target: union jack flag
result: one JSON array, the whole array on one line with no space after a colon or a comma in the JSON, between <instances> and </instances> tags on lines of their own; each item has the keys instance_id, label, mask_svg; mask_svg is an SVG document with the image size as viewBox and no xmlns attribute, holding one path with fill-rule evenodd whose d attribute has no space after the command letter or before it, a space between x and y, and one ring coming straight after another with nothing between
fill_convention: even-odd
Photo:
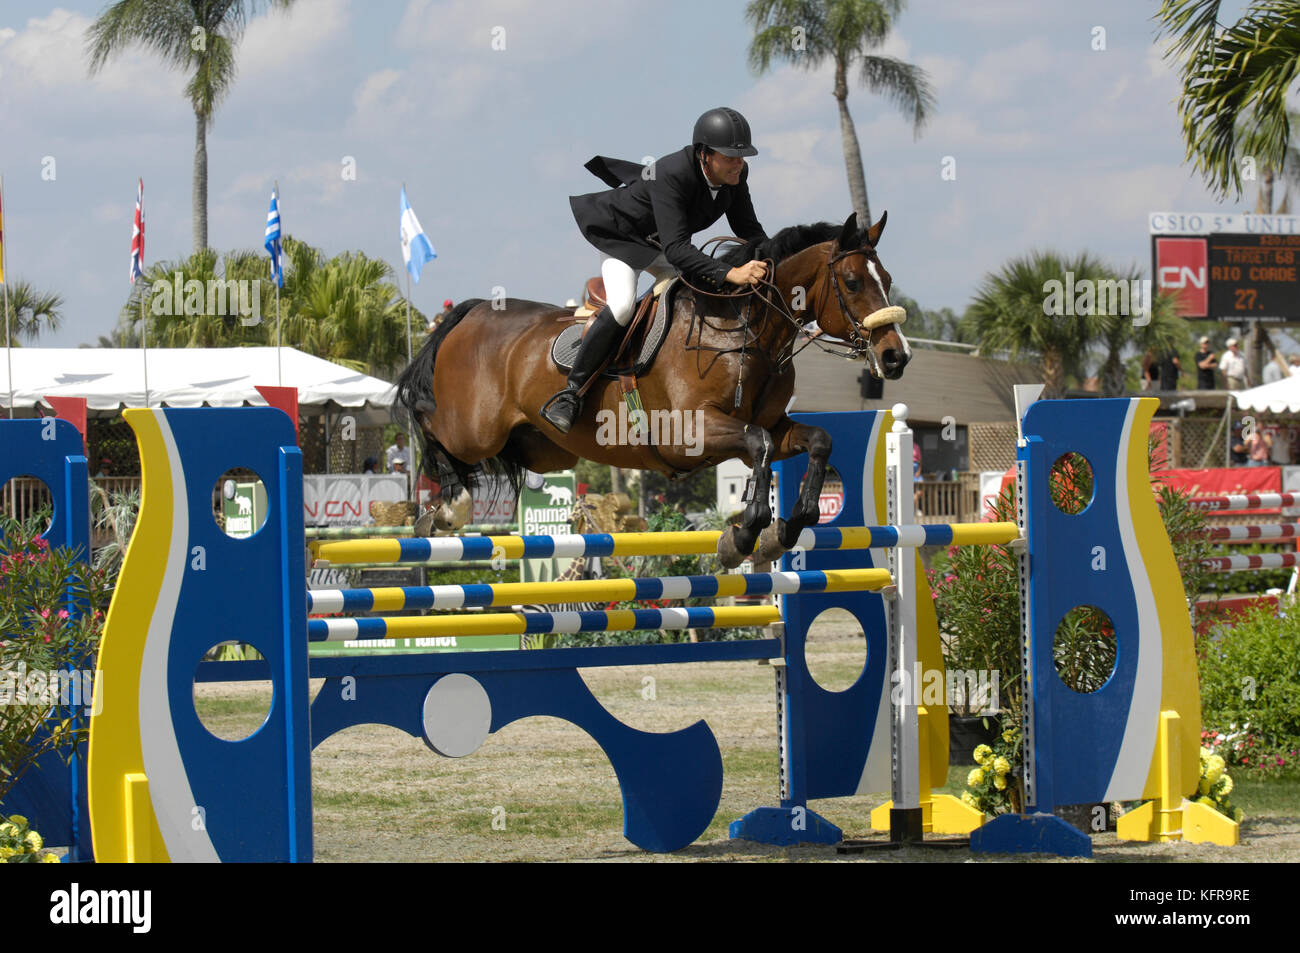
<instances>
[{"instance_id":1,"label":"union jack flag","mask_svg":"<svg viewBox=\"0 0 1300 953\"><path fill-rule=\"evenodd\" d=\"M130 281L133 285L138 277L143 277L144 235L144 216L142 200L143 190L142 177L138 182L138 190L133 229L131 248Z\"/></svg>"}]
</instances>

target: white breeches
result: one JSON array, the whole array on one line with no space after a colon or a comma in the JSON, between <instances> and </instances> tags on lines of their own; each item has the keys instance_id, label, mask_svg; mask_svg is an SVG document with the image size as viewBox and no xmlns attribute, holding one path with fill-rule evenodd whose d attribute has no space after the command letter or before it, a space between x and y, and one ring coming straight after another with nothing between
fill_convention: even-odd
<instances>
[{"instance_id":1,"label":"white breeches","mask_svg":"<svg viewBox=\"0 0 1300 953\"><path fill-rule=\"evenodd\" d=\"M641 272L615 258L606 258L600 267L605 289L607 303L617 323L621 326L626 326L631 319L636 299L637 283ZM660 255L645 268L657 281L675 274L676 270L667 262L663 255Z\"/></svg>"}]
</instances>

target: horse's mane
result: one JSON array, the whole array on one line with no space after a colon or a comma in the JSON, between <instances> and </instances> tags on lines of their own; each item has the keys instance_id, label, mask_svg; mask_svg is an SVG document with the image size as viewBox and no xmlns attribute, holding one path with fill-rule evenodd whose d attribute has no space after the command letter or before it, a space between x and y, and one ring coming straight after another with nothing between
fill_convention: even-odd
<instances>
[{"instance_id":1,"label":"horse's mane","mask_svg":"<svg viewBox=\"0 0 1300 953\"><path fill-rule=\"evenodd\" d=\"M836 239L843 229L843 225L825 222L790 226L782 229L766 240L754 245L750 244L734 245L719 257L720 260L734 267L755 259L768 259L779 262L814 245Z\"/></svg>"}]
</instances>

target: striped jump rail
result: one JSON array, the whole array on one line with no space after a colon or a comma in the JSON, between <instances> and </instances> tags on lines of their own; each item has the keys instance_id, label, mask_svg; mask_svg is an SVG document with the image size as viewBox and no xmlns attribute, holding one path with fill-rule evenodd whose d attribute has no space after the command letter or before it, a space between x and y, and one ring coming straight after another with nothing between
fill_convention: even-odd
<instances>
[{"instance_id":1,"label":"striped jump rail","mask_svg":"<svg viewBox=\"0 0 1300 953\"><path fill-rule=\"evenodd\" d=\"M530 612L350 619L308 619L308 641L319 642L456 636L513 635L670 629L766 626L781 621L781 610L775 606L699 607L571 612Z\"/></svg>"},{"instance_id":2,"label":"striped jump rail","mask_svg":"<svg viewBox=\"0 0 1300 953\"><path fill-rule=\"evenodd\" d=\"M1243 570L1291 568L1297 567L1298 553L1270 553L1247 555L1218 556L1206 558L1201 561L1202 566L1210 572L1227 572Z\"/></svg>"},{"instance_id":3,"label":"striped jump rail","mask_svg":"<svg viewBox=\"0 0 1300 953\"><path fill-rule=\"evenodd\" d=\"M673 599L877 590L893 583L889 571L882 569L839 570L581 580L552 582L486 584L310 591L308 595L308 612L329 613L423 609L450 609L560 603Z\"/></svg>"},{"instance_id":4,"label":"striped jump rail","mask_svg":"<svg viewBox=\"0 0 1300 953\"><path fill-rule=\"evenodd\" d=\"M1240 525L1213 527L1206 531L1207 538L1214 540L1237 541L1285 541L1300 538L1300 523L1272 523L1274 524Z\"/></svg>"},{"instance_id":5,"label":"striped jump rail","mask_svg":"<svg viewBox=\"0 0 1300 953\"><path fill-rule=\"evenodd\" d=\"M375 537L414 537L414 527L406 525L394 526L365 526L319 527L307 527L305 533L306 539L351 539ZM481 524L464 526L459 532L466 533L507 533L513 530L512 526L501 524Z\"/></svg>"},{"instance_id":6,"label":"striped jump rail","mask_svg":"<svg viewBox=\"0 0 1300 953\"><path fill-rule=\"evenodd\" d=\"M1201 509L1217 511L1231 511L1267 508L1276 509L1300 506L1300 494L1288 493L1263 493L1261 494L1242 494L1200 497L1189 500L1189 505Z\"/></svg>"},{"instance_id":7,"label":"striped jump rail","mask_svg":"<svg viewBox=\"0 0 1300 953\"><path fill-rule=\"evenodd\" d=\"M463 537L375 540L313 541L310 546L316 560L341 565L357 562L425 562L435 560L482 560L503 556L507 558L565 558L623 556L671 556L715 553L720 531L687 531L679 532ZM814 527L803 530L794 548L805 550L837 550L900 547L1006 544L1019 537L1018 527L1012 522L832 528Z\"/></svg>"}]
</instances>

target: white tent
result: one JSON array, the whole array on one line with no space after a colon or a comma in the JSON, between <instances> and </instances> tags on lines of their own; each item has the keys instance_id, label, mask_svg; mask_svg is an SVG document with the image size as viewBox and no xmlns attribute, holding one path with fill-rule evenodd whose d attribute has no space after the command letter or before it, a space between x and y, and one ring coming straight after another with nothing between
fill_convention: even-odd
<instances>
[{"instance_id":1,"label":"white tent","mask_svg":"<svg viewBox=\"0 0 1300 953\"><path fill-rule=\"evenodd\" d=\"M1292 375L1271 383L1232 393L1239 408L1244 411L1268 411L1274 413L1300 413L1300 376Z\"/></svg>"},{"instance_id":2,"label":"white tent","mask_svg":"<svg viewBox=\"0 0 1300 953\"><path fill-rule=\"evenodd\" d=\"M311 415L341 409L387 409L395 402L395 389L390 383L290 348L281 348L282 381L277 370L277 348L270 347L148 350L149 407L177 407L266 405L255 385L297 387L300 411ZM139 349L12 348L15 411L29 416L46 396L86 397L89 412L115 413L124 407L145 407L144 360ZM9 398L9 372L7 362L0 355L0 407L7 413Z\"/></svg>"}]
</instances>

